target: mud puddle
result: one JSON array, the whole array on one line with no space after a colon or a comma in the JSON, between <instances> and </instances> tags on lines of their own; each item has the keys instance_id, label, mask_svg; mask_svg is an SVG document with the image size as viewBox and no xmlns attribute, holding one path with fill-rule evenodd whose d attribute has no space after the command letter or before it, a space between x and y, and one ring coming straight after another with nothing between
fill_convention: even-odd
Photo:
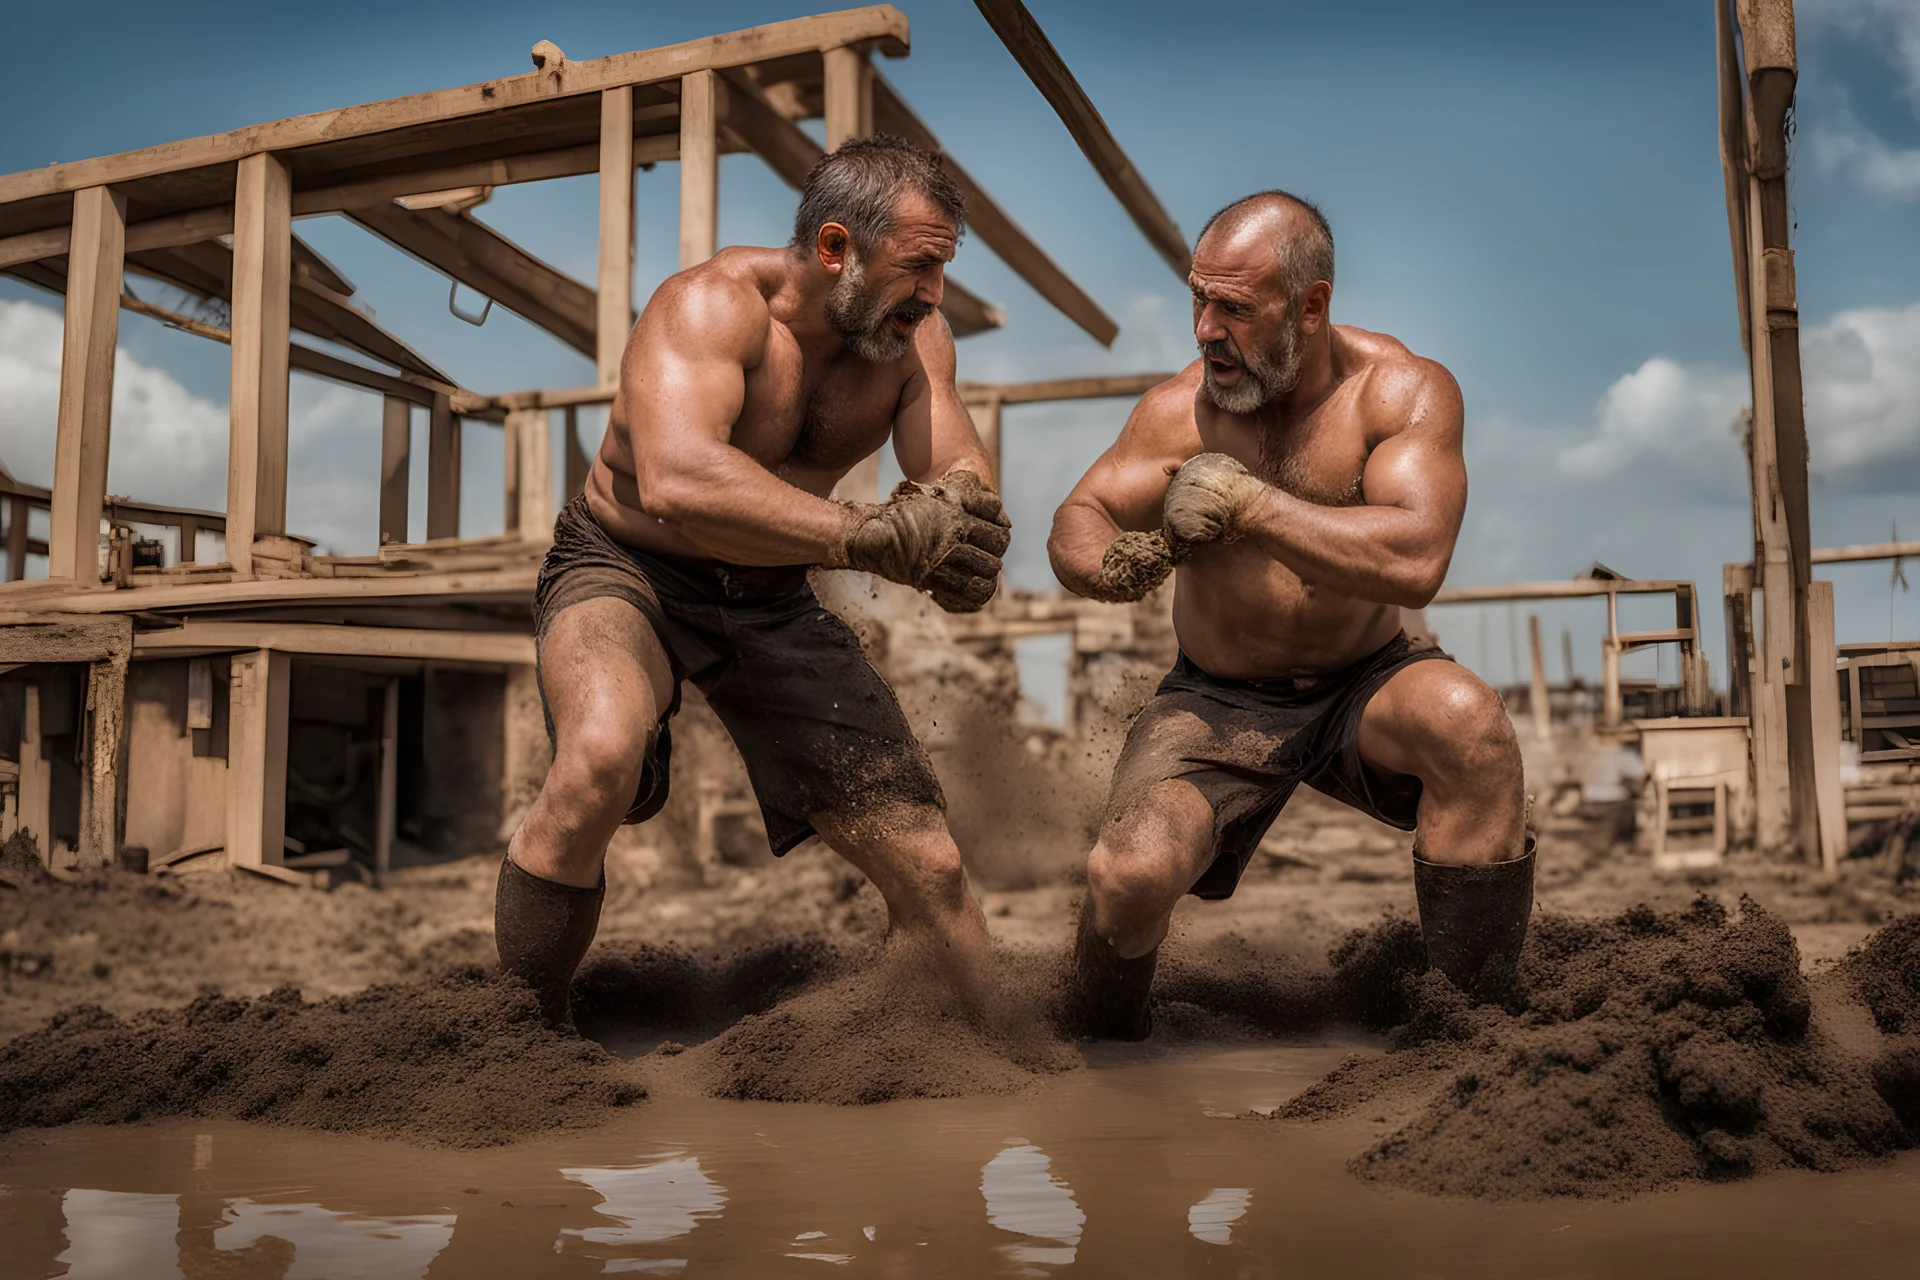
<instances>
[{"instance_id":1,"label":"mud puddle","mask_svg":"<svg viewBox=\"0 0 1920 1280\"><path fill-rule=\"evenodd\" d=\"M1362 1043L1327 1038L1237 1049L1094 1047L1087 1070L1062 1075L1016 1097L903 1101L856 1109L661 1096L596 1128L482 1151L456 1151L234 1122L183 1121L17 1133L0 1144L0 1277L366 1277L978 1275L1613 1276L1905 1274L1920 1251L1920 1155L1838 1175L1787 1174L1738 1184L1696 1185L1623 1202L1486 1203L1429 1197L1363 1183L1346 1168L1353 1151L1382 1131L1370 1116L1314 1125L1249 1123L1239 1116L1280 1107Z\"/></svg>"}]
</instances>

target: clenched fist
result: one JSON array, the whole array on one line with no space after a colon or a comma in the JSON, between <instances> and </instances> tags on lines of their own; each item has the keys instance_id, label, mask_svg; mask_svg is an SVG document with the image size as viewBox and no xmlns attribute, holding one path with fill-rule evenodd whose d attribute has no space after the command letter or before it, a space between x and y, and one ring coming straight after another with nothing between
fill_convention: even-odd
<instances>
[{"instance_id":1,"label":"clenched fist","mask_svg":"<svg viewBox=\"0 0 1920 1280\"><path fill-rule=\"evenodd\" d=\"M1231 541L1239 536L1238 523L1243 514L1263 497L1268 487L1237 460L1223 453L1203 453L1188 460L1172 478L1163 506L1165 536L1176 560L1182 559L1195 547L1209 543Z\"/></svg>"},{"instance_id":2,"label":"clenched fist","mask_svg":"<svg viewBox=\"0 0 1920 1280\"><path fill-rule=\"evenodd\" d=\"M1010 523L997 495L970 472L955 471L933 486L902 482L883 504L848 504L860 517L841 545L831 553L824 567L863 570L923 591L948 612L974 612L985 606L997 588L1002 556L1010 540Z\"/></svg>"},{"instance_id":3,"label":"clenched fist","mask_svg":"<svg viewBox=\"0 0 1920 1280\"><path fill-rule=\"evenodd\" d=\"M1128 603L1142 599L1162 583L1173 570L1173 560L1167 540L1160 531L1147 532L1123 532L1110 544L1104 553L1098 579L1093 582L1087 594L1093 599L1111 603Z\"/></svg>"}]
</instances>

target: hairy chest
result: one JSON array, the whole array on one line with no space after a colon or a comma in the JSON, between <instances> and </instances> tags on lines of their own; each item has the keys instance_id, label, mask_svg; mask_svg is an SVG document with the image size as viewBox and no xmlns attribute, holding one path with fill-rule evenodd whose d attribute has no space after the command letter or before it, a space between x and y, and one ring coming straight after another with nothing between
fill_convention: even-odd
<instances>
[{"instance_id":1,"label":"hairy chest","mask_svg":"<svg viewBox=\"0 0 1920 1280\"><path fill-rule=\"evenodd\" d=\"M821 366L809 363L789 341L775 344L765 360L746 374L745 398L731 435L731 443L772 471L788 467L810 470L844 469L873 452L888 439L899 400L901 379L898 370L844 358Z\"/></svg>"},{"instance_id":2,"label":"hairy chest","mask_svg":"<svg viewBox=\"0 0 1920 1280\"><path fill-rule=\"evenodd\" d=\"M1206 448L1230 454L1267 482L1296 497L1324 506L1349 506L1365 504L1364 471L1372 448L1369 436L1361 417L1345 405L1328 403L1303 421L1260 429L1241 420L1199 421L1201 439Z\"/></svg>"}]
</instances>

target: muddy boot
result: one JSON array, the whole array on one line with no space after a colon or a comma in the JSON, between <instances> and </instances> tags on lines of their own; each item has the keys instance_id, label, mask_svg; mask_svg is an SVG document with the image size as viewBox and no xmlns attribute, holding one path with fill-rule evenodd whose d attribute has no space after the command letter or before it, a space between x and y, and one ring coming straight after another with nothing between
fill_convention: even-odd
<instances>
[{"instance_id":1,"label":"muddy boot","mask_svg":"<svg viewBox=\"0 0 1920 1280\"><path fill-rule=\"evenodd\" d=\"M565 885L528 873L508 857L503 859L496 890L496 945L502 972L525 981L536 991L546 1021L555 1028L572 1029L568 990L574 973L594 937L604 895L604 882L590 889Z\"/></svg>"},{"instance_id":2,"label":"muddy boot","mask_svg":"<svg viewBox=\"0 0 1920 1280\"><path fill-rule=\"evenodd\" d=\"M1158 950L1134 959L1123 959L1090 928L1084 915L1076 937L1068 1018L1070 1034L1092 1038L1142 1042L1151 1034L1152 1024L1149 999Z\"/></svg>"},{"instance_id":3,"label":"muddy boot","mask_svg":"<svg viewBox=\"0 0 1920 1280\"><path fill-rule=\"evenodd\" d=\"M1504 1003L1513 993L1517 964L1532 907L1535 856L1534 839L1529 835L1523 855L1504 862L1476 865L1439 864L1415 857L1415 885L1418 910L1430 966L1439 970L1476 1003Z\"/></svg>"}]
</instances>

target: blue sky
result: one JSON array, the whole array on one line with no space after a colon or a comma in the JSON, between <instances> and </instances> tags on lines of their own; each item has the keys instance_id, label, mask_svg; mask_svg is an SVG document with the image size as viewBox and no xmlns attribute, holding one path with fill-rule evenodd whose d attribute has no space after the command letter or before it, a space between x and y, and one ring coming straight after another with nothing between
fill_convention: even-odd
<instances>
[{"instance_id":1,"label":"blue sky","mask_svg":"<svg viewBox=\"0 0 1920 1280\"><path fill-rule=\"evenodd\" d=\"M1335 319L1392 333L1453 369L1467 397L1473 494L1452 582L1569 577L1596 558L1637 576L1694 578L1713 599L1722 561L1746 558L1745 464L1727 424L1745 399L1715 139L1712 28L1707 0L1578 6L1507 3L1313 5L1225 0L1206 6L1028 0L1136 162L1189 236L1217 206L1251 189L1282 185L1323 203L1339 244ZM542 37L579 59L797 16L803 8L768 0L706 3L380 5L66 4L10 15L17 48L42 50L0 80L0 172L110 152L288 115L517 72ZM1801 0L1801 73L1793 196L1815 466L1814 535L1821 545L1920 534L1920 7L1909 0ZM998 379L1176 367L1191 354L1183 286L1141 239L969 2L909 3L914 55L881 67L969 170L1123 326L1112 352L1086 339L976 243L964 246L954 275L1008 310L1008 329L962 343L961 376ZM220 506L227 351L128 315L121 342L147 406L122 411L110 488L166 500ZM450 319L441 278L335 219L296 228L342 268L383 321L477 390L587 382L587 361L499 310L480 331ZM379 412L372 398L299 380L291 523L349 551L369 543ZM1025 586L1049 582L1041 542L1053 505L1120 425L1124 402L1010 412L1007 489L1018 531L1010 573ZM592 280L595 206L590 178L501 191L477 215L580 279ZM0 458L42 483L53 430L43 361L12 372L0 353ZM723 243L770 243L784 237L792 196L750 156L722 163ZM1885 565L1837 571L1842 640L1920 634L1920 596L1889 598ZM637 297L672 269L676 174L664 164L639 178ZM1494 679L1507 676L1509 615L1436 614L1443 640ZM0 282L0 345L44 346L55 298ZM498 528L496 433L475 427L466 527ZM1547 629L1575 627L1580 667L1597 669L1597 607L1543 609ZM81 49L100 87L77 93L67 79ZM1708 608L1719 681L1718 609Z\"/></svg>"}]
</instances>

